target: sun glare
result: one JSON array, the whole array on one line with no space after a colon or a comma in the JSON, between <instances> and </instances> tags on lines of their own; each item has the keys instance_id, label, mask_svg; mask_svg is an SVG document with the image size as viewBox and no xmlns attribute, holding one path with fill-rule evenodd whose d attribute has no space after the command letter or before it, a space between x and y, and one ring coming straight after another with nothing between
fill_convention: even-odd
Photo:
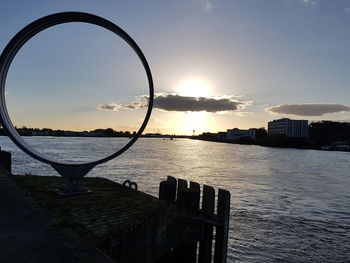
<instances>
[{"instance_id":1,"label":"sun glare","mask_svg":"<svg viewBox=\"0 0 350 263\"><path fill-rule=\"evenodd\" d=\"M212 96L212 85L207 81L201 78L189 78L180 82L177 88L177 90L178 94L182 96L199 97L207 97Z\"/></svg>"},{"instance_id":2,"label":"sun glare","mask_svg":"<svg viewBox=\"0 0 350 263\"><path fill-rule=\"evenodd\" d=\"M210 82L202 78L195 77L191 77L183 80L179 83L176 90L178 95L198 98L201 97L209 97L213 96L213 87ZM184 127L184 132L187 134L192 134L193 130L197 133L200 132L207 131L208 125L208 113L203 111L201 112L186 112L185 115L178 116L176 122L180 127Z\"/></svg>"}]
</instances>

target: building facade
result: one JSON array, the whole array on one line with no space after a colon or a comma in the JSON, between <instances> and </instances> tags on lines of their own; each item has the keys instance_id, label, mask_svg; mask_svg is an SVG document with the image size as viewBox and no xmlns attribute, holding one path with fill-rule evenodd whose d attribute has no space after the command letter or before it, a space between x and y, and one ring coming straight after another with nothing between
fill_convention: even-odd
<instances>
[{"instance_id":1,"label":"building facade","mask_svg":"<svg viewBox=\"0 0 350 263\"><path fill-rule=\"evenodd\" d=\"M293 120L288 118L284 118L282 119L274 120L270 122L268 122L268 134L282 134L286 136L287 137L299 137L308 138L308 120Z\"/></svg>"},{"instance_id":2,"label":"building facade","mask_svg":"<svg viewBox=\"0 0 350 263\"><path fill-rule=\"evenodd\" d=\"M227 139L232 140L237 140L241 138L248 137L249 137L252 139L256 139L256 129L243 130L236 128L232 129L228 129L227 132Z\"/></svg>"}]
</instances>

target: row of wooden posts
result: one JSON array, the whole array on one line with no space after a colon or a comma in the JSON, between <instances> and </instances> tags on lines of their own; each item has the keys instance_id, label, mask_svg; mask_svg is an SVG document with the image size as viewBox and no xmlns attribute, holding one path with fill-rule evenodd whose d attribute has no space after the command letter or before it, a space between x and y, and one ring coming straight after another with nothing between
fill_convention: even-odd
<instances>
[{"instance_id":1,"label":"row of wooden posts","mask_svg":"<svg viewBox=\"0 0 350 263\"><path fill-rule=\"evenodd\" d=\"M209 263L213 261L215 263L226 263L227 253L230 206L230 192L219 188L217 195L217 210L215 214L215 191L212 186L203 185L202 202L200 202L201 193L200 185L195 182L191 182L188 186L187 181L168 176L166 181L161 181L159 189L159 198L166 201L169 204L175 203L190 215L201 220L204 224L203 236L196 242L180 247L172 249L169 262L194 263ZM213 240L215 240L215 244L213 247ZM215 229L215 238L214 235L214 227ZM211 250L214 246L214 251Z\"/></svg>"}]
</instances>

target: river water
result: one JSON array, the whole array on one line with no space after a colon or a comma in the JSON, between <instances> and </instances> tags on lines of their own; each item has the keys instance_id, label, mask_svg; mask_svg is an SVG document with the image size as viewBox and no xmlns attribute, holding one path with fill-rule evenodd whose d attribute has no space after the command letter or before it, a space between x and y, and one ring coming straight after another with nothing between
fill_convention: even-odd
<instances>
[{"instance_id":1,"label":"river water","mask_svg":"<svg viewBox=\"0 0 350 263\"><path fill-rule=\"evenodd\" d=\"M157 196L159 182L165 179L168 175L229 190L231 194L231 211L228 262L350 262L350 152L337 152L275 148L219 143L185 139L166 140L153 138L141 138L126 152L114 160L96 167L90 172L89 176L101 176L119 182L129 179L138 183L139 190ZM26 137L27 142L38 150L56 158L69 161L89 161L101 158L129 142L127 138L82 138ZM28 173L42 175L57 175L53 169L35 160L18 150L7 137L0 136L0 147L13 153L13 173Z\"/></svg>"}]
</instances>

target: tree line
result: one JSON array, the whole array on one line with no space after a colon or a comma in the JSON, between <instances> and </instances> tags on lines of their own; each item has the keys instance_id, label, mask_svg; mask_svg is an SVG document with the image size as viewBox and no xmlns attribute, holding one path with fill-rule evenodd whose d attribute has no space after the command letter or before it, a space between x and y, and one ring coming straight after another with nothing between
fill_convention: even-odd
<instances>
[{"instance_id":1,"label":"tree line","mask_svg":"<svg viewBox=\"0 0 350 263\"><path fill-rule=\"evenodd\" d=\"M22 136L47 136L70 137L130 137L134 136L137 132L123 131L116 131L112 128L102 129L97 129L90 131L74 131L57 129L57 130L46 128L41 129L37 128L29 128L25 126L19 128L15 127L18 133ZM0 130L0 135L6 135L6 134L2 127Z\"/></svg>"}]
</instances>

